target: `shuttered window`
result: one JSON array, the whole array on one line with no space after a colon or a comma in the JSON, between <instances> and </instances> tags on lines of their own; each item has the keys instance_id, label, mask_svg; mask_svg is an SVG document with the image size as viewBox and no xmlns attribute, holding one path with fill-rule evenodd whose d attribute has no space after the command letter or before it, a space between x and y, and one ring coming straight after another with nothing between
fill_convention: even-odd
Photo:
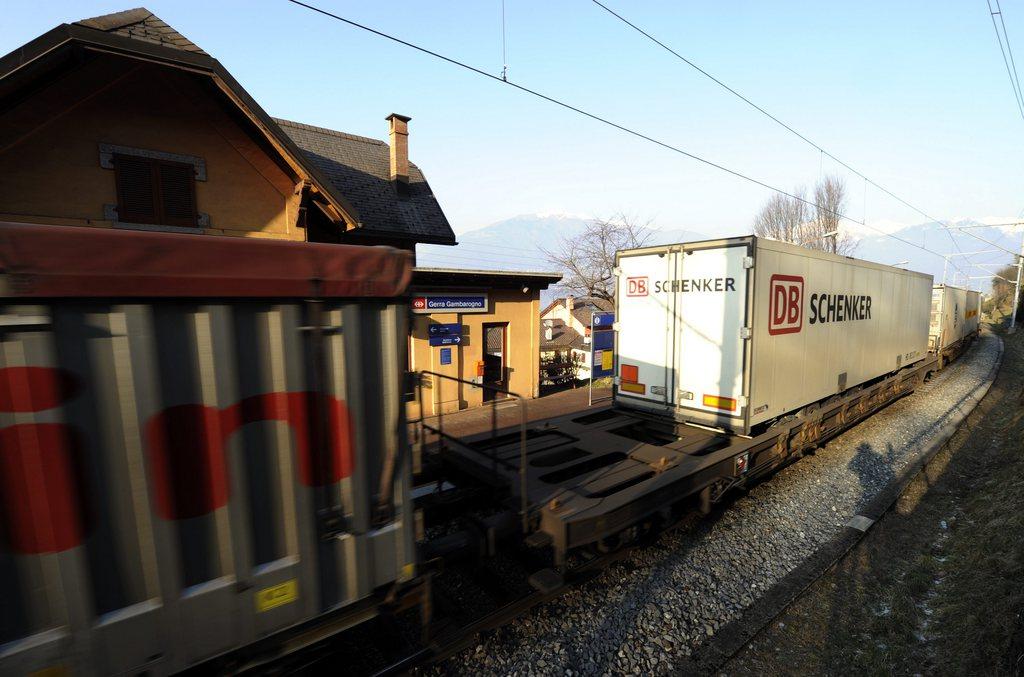
<instances>
[{"instance_id":1,"label":"shuttered window","mask_svg":"<svg viewBox=\"0 0 1024 677\"><path fill-rule=\"evenodd\" d=\"M145 157L116 154L114 158L118 198L118 220L129 223L139 223L189 227L195 227L197 223L195 197L195 171L193 165Z\"/></svg>"}]
</instances>

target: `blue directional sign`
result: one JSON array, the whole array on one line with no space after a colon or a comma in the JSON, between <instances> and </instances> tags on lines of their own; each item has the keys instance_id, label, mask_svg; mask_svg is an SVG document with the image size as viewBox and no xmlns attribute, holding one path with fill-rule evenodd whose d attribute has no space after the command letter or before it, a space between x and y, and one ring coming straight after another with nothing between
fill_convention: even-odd
<instances>
[{"instance_id":1,"label":"blue directional sign","mask_svg":"<svg viewBox=\"0 0 1024 677\"><path fill-rule=\"evenodd\" d=\"M441 335L439 336L430 336L428 339L430 346L438 346L459 345L462 341L462 337L459 335Z\"/></svg>"},{"instance_id":2,"label":"blue directional sign","mask_svg":"<svg viewBox=\"0 0 1024 677\"><path fill-rule=\"evenodd\" d=\"M592 316L593 329L611 329L612 325L614 322L614 312L595 312Z\"/></svg>"},{"instance_id":3,"label":"blue directional sign","mask_svg":"<svg viewBox=\"0 0 1024 677\"><path fill-rule=\"evenodd\" d=\"M462 335L462 325L458 323L451 323L449 324L432 324L428 325L428 332L429 336L451 335Z\"/></svg>"}]
</instances>

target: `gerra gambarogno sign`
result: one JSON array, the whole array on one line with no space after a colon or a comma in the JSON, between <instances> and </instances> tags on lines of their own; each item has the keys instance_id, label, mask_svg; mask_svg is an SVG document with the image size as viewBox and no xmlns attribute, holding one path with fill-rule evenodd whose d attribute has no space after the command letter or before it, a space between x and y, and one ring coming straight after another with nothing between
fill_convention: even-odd
<instances>
[{"instance_id":1,"label":"gerra gambarogno sign","mask_svg":"<svg viewBox=\"0 0 1024 677\"><path fill-rule=\"evenodd\" d=\"M485 313L489 311L488 297L485 292L458 294L448 293L419 293L414 295L411 302L412 311L417 314L446 313Z\"/></svg>"}]
</instances>

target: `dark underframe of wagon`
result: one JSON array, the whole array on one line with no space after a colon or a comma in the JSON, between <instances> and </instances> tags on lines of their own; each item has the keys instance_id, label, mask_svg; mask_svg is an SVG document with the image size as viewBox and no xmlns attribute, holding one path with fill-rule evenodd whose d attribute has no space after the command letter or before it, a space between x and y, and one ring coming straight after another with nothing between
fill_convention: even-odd
<instances>
[{"instance_id":1,"label":"dark underframe of wagon","mask_svg":"<svg viewBox=\"0 0 1024 677\"><path fill-rule=\"evenodd\" d=\"M571 551L607 539L711 488L726 489L765 475L863 420L880 409L915 390L939 364L935 354L892 374L807 407L797 416L751 438L735 436L611 408L559 417L532 424L527 432L527 490L530 530L546 533L553 542L558 563ZM444 461L484 483L518 494L520 449L518 430L511 428L493 434L485 433L461 439L446 437ZM737 474L737 459L746 454L746 471Z\"/></svg>"}]
</instances>

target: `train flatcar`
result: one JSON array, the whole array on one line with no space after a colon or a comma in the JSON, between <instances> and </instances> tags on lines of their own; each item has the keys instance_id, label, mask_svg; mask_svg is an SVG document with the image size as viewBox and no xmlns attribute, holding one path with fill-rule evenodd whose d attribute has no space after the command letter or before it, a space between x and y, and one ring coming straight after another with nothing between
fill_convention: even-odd
<instances>
[{"instance_id":1,"label":"train flatcar","mask_svg":"<svg viewBox=\"0 0 1024 677\"><path fill-rule=\"evenodd\" d=\"M0 223L0 518L0 674L26 674L53 669L82 674L166 674L254 647L273 655L276 638L301 644L302 633L342 628L374 613L385 598L415 583L416 561L401 390L407 303L401 297L412 271L409 254L388 248L342 246Z\"/></svg>"}]
</instances>

